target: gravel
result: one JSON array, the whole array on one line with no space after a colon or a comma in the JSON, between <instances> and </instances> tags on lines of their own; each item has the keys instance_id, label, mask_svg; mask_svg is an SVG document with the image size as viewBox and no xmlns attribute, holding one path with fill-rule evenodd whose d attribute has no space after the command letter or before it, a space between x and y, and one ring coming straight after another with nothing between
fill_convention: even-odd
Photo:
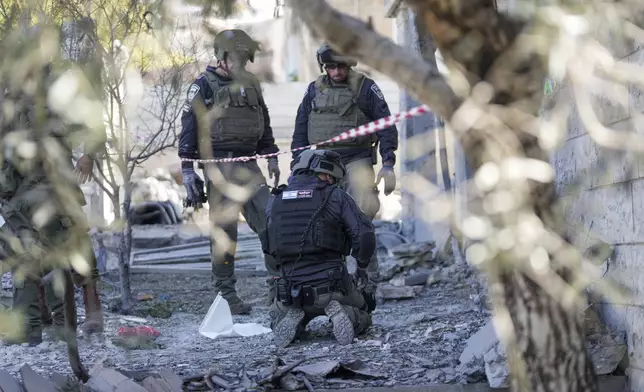
<instances>
[{"instance_id":1,"label":"gravel","mask_svg":"<svg viewBox=\"0 0 644 392\"><path fill-rule=\"evenodd\" d=\"M490 319L489 312L481 306L477 278L467 265L443 267L436 265L430 287L426 286L419 295L412 299L386 302L378 306L373 315L373 326L348 346L338 346L332 337L331 326L326 317L318 317L309 324L310 337L303 341L297 341L286 349L279 349L272 343L272 333L254 337L211 340L198 334L198 328L215 295L210 275L139 273L132 275L133 294L152 294L153 300L137 302L135 315L144 319L107 312L105 334L80 339L80 352L87 368L100 361L109 366L130 371L142 371L168 367L181 376L204 373L213 368L220 374L235 380L242 370L250 371L268 366L278 357L287 363L306 357L309 362L332 360L348 361L359 359L367 363L370 371L382 375L381 379L358 378L318 381L315 388L333 388L479 382L485 377L478 372L460 368L457 360L468 338ZM46 333L44 343L37 347L1 346L0 367L15 375L23 363L28 363L37 371L70 374L64 344L52 341ZM240 296L255 306L250 316L234 316L235 322L245 323L254 322L269 326L265 277L237 278ZM161 348L128 350L112 343L120 326L150 325L162 333L156 342ZM104 286L102 293L106 298L117 296L110 286ZM104 300L107 308L115 301Z\"/></svg>"}]
</instances>

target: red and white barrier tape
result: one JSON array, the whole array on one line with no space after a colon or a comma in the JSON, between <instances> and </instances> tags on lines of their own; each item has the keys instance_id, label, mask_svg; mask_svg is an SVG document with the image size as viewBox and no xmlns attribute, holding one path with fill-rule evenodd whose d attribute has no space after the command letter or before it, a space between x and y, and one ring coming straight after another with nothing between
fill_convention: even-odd
<instances>
[{"instance_id":1,"label":"red and white barrier tape","mask_svg":"<svg viewBox=\"0 0 644 392\"><path fill-rule=\"evenodd\" d=\"M360 126L346 131L332 138L325 141L294 149L267 154L248 156L230 158L208 159L195 159L181 158L181 161L203 163L238 162L250 161L262 158L269 158L284 154L291 153L295 151L308 149L330 143L332 143L354 138L358 136L364 136L372 134L389 127L403 119L414 117L430 112L429 106L423 105L413 108L407 111L400 112Z\"/></svg>"}]
</instances>

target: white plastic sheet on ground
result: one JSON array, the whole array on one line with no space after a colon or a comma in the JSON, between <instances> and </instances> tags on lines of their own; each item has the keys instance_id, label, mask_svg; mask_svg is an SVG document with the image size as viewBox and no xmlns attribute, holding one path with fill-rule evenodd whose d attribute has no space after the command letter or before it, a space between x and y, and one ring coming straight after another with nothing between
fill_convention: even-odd
<instances>
[{"instance_id":1,"label":"white plastic sheet on ground","mask_svg":"<svg viewBox=\"0 0 644 392\"><path fill-rule=\"evenodd\" d=\"M252 323L234 324L232 316L228 302L219 293L215 299L199 328L199 333L204 336L212 339L234 337L246 337L264 334L271 332L271 329L256 323Z\"/></svg>"}]
</instances>

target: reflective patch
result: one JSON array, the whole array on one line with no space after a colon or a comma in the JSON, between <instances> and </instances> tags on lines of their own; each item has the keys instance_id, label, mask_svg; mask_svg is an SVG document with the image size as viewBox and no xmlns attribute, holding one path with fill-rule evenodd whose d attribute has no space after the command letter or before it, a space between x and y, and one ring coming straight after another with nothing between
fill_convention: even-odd
<instances>
[{"instance_id":1,"label":"reflective patch","mask_svg":"<svg viewBox=\"0 0 644 392\"><path fill-rule=\"evenodd\" d=\"M194 84L192 84L189 89L187 99L188 102L192 102L192 101L200 90L200 88L198 85Z\"/></svg>"},{"instance_id":2,"label":"reflective patch","mask_svg":"<svg viewBox=\"0 0 644 392\"><path fill-rule=\"evenodd\" d=\"M384 100L384 96L383 94L377 85L375 83L371 86L371 90L382 100Z\"/></svg>"},{"instance_id":3,"label":"reflective patch","mask_svg":"<svg viewBox=\"0 0 644 392\"><path fill-rule=\"evenodd\" d=\"M183 106L183 112L189 112L191 109L191 105L189 103L185 103Z\"/></svg>"},{"instance_id":4,"label":"reflective patch","mask_svg":"<svg viewBox=\"0 0 644 392\"><path fill-rule=\"evenodd\" d=\"M284 191L282 194L282 199L285 200L291 199L312 198L313 196L313 190L297 190L295 191Z\"/></svg>"}]
</instances>

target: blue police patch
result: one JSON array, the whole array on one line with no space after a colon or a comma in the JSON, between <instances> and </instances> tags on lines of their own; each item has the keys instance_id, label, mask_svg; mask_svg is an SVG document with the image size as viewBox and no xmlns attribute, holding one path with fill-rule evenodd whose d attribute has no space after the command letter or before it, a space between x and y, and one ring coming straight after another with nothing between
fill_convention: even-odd
<instances>
[{"instance_id":1,"label":"blue police patch","mask_svg":"<svg viewBox=\"0 0 644 392\"><path fill-rule=\"evenodd\" d=\"M384 96L382 92L376 84L375 83L371 86L371 90L382 100L384 100Z\"/></svg>"}]
</instances>

